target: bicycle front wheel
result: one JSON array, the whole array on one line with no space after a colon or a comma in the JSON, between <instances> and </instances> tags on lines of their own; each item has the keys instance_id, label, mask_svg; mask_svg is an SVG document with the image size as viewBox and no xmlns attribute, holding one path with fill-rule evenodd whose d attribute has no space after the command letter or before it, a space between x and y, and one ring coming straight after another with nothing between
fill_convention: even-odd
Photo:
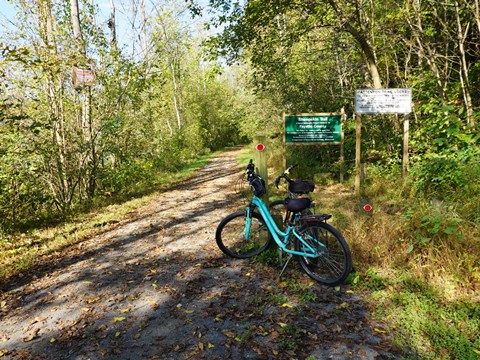
<instances>
[{"instance_id":1,"label":"bicycle front wheel","mask_svg":"<svg viewBox=\"0 0 480 360\"><path fill-rule=\"evenodd\" d=\"M216 230L216 241L219 248L227 255L236 258L245 259L257 255L266 249L271 243L272 239L268 229L261 215L256 213L252 213L250 229L247 229L246 215L245 211L239 211L229 215L221 221Z\"/></svg>"},{"instance_id":2,"label":"bicycle front wheel","mask_svg":"<svg viewBox=\"0 0 480 360\"><path fill-rule=\"evenodd\" d=\"M318 221L316 222L307 222L297 229L297 233L301 236L302 240L295 238L295 250L307 252L308 247L313 248L319 255L315 257L297 256L299 262L303 270L313 279L325 285L334 286L340 284L346 279L352 268L352 260L350 251L348 246L342 235L334 228L330 225L323 222Z\"/></svg>"}]
</instances>

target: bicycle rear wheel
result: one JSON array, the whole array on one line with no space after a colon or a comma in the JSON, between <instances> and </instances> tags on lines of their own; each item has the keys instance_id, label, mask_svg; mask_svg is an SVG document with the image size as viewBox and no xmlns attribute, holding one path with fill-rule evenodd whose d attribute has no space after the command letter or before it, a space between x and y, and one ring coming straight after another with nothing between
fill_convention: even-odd
<instances>
[{"instance_id":1,"label":"bicycle rear wheel","mask_svg":"<svg viewBox=\"0 0 480 360\"><path fill-rule=\"evenodd\" d=\"M330 225L319 221L314 222L306 222L297 229L297 233L301 236L304 242L317 251L319 255L316 257L296 256L303 270L313 279L325 285L334 286L341 283L346 279L352 268L352 263L351 254L348 246L342 235L334 228ZM302 241L297 238L295 240L295 250L304 252L307 248Z\"/></svg>"},{"instance_id":2,"label":"bicycle rear wheel","mask_svg":"<svg viewBox=\"0 0 480 360\"><path fill-rule=\"evenodd\" d=\"M265 250L271 243L272 239L268 229L261 215L252 212L252 220L249 232L248 237L245 236L246 224L246 215L245 211L239 211L225 217L219 224L216 231L216 241L219 248L227 255L236 258L249 258L258 254Z\"/></svg>"}]
</instances>

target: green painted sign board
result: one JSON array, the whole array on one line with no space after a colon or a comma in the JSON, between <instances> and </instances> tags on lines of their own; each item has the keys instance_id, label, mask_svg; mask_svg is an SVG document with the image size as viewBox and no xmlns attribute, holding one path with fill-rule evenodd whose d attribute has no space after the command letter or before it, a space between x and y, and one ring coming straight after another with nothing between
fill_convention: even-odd
<instances>
[{"instance_id":1,"label":"green painted sign board","mask_svg":"<svg viewBox=\"0 0 480 360\"><path fill-rule=\"evenodd\" d=\"M285 143L341 143L341 115L331 114L306 114L304 115L285 115Z\"/></svg>"}]
</instances>

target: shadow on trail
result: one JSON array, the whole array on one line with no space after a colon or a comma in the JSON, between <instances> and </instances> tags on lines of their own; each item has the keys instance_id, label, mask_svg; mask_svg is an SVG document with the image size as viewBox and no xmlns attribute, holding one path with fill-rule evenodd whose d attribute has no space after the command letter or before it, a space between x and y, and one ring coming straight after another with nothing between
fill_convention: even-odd
<instances>
[{"instance_id":1,"label":"shadow on trail","mask_svg":"<svg viewBox=\"0 0 480 360\"><path fill-rule=\"evenodd\" d=\"M36 359L253 359L288 359L312 356L317 359L376 359L399 358L389 340L383 336L381 324L373 323L368 319L368 312L360 298L345 292L319 286L310 286L308 281L292 277L276 280L276 270L268 267L241 267L247 263L222 259L217 255L202 260L175 252L165 257L148 258L142 253L124 263L113 263L107 254L103 260L104 267L89 269L78 275L77 281L83 288L74 298L61 298L60 284L48 289L49 299L33 308L24 310L32 320L25 337L39 329L35 337L27 342L22 338L11 344L12 349L21 349ZM11 356L22 354L15 350L11 350ZM290 284L284 287L282 279Z\"/></svg>"}]
</instances>

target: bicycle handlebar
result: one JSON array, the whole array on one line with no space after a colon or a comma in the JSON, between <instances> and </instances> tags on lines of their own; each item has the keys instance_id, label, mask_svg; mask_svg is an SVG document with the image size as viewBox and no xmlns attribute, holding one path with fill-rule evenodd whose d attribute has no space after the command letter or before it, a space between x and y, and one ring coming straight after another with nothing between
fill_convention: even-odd
<instances>
[{"instance_id":1,"label":"bicycle handlebar","mask_svg":"<svg viewBox=\"0 0 480 360\"><path fill-rule=\"evenodd\" d=\"M251 187L253 192L256 196L260 197L265 194L266 191L265 182L259 175L255 173L255 166L252 159L251 158L245 170L247 175L247 180L249 183Z\"/></svg>"},{"instance_id":2,"label":"bicycle handlebar","mask_svg":"<svg viewBox=\"0 0 480 360\"><path fill-rule=\"evenodd\" d=\"M249 163L247 165L246 169L245 169L247 173L253 173L255 169L255 165L253 163L253 159L250 159Z\"/></svg>"},{"instance_id":3,"label":"bicycle handlebar","mask_svg":"<svg viewBox=\"0 0 480 360\"><path fill-rule=\"evenodd\" d=\"M282 173L285 174L289 174L290 170L291 170L299 165L297 164L299 163L295 163L291 165Z\"/></svg>"},{"instance_id":4,"label":"bicycle handlebar","mask_svg":"<svg viewBox=\"0 0 480 360\"><path fill-rule=\"evenodd\" d=\"M298 163L295 163L291 165L285 170L284 170L280 176L278 176L274 182L277 188L278 188L280 181L283 177L288 183L292 183L293 181L288 177L289 171L298 166Z\"/></svg>"}]
</instances>

